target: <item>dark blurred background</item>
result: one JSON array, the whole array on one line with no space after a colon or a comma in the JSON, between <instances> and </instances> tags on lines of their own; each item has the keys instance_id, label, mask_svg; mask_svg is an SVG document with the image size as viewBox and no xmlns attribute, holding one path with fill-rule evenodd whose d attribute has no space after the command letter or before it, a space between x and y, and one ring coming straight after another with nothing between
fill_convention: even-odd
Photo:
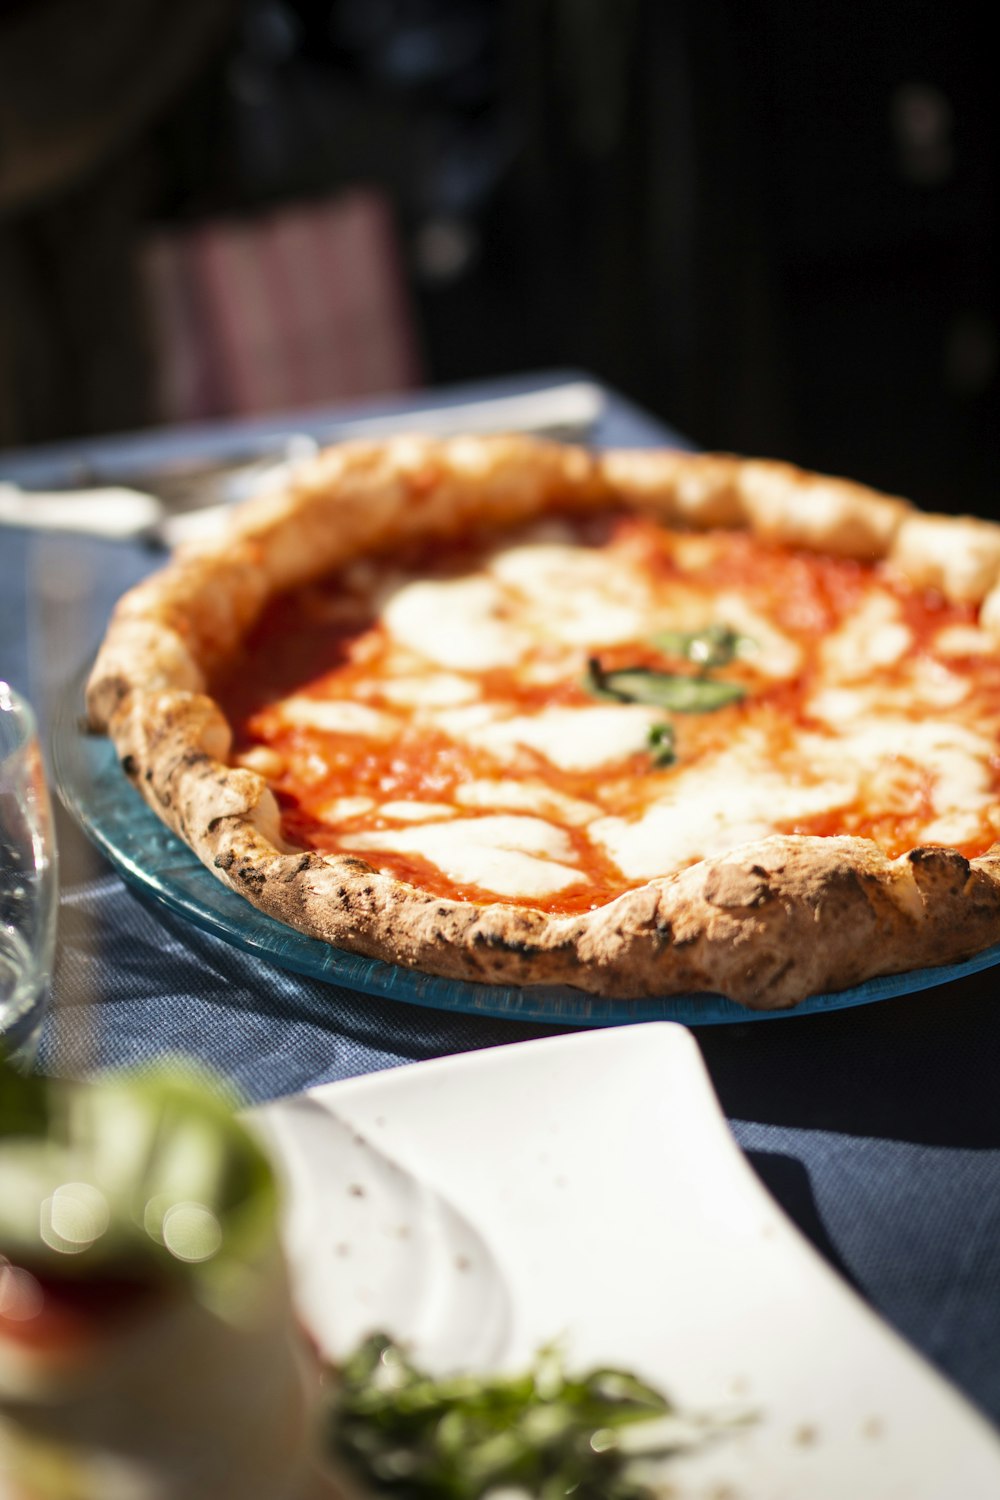
<instances>
[{"instance_id":1,"label":"dark blurred background","mask_svg":"<svg viewBox=\"0 0 1000 1500\"><path fill-rule=\"evenodd\" d=\"M272 410L546 367L580 367L613 384L706 447L775 455L865 480L938 509L999 514L996 67L978 7L883 0L876 6L818 6L781 0L121 0L0 0L0 447L215 415Z\"/></svg>"}]
</instances>

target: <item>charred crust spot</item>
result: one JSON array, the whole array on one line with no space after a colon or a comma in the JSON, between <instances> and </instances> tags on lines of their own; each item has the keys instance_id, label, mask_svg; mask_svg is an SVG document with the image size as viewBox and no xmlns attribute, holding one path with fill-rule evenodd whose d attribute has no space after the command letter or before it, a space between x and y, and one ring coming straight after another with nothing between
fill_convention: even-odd
<instances>
[{"instance_id":1,"label":"charred crust spot","mask_svg":"<svg viewBox=\"0 0 1000 1500\"><path fill-rule=\"evenodd\" d=\"M867 888L871 882L866 873L855 870L846 865L838 865L824 873L821 894L824 905L829 901L839 901L856 902L859 896L867 901Z\"/></svg>"},{"instance_id":2,"label":"charred crust spot","mask_svg":"<svg viewBox=\"0 0 1000 1500\"><path fill-rule=\"evenodd\" d=\"M652 928L658 942L662 945L670 944L673 940L673 924L670 919L658 915L652 924Z\"/></svg>"},{"instance_id":3,"label":"charred crust spot","mask_svg":"<svg viewBox=\"0 0 1000 1500\"><path fill-rule=\"evenodd\" d=\"M537 955L539 946L528 924L525 924L525 936L474 929L470 934L470 941L474 948L499 955L508 954L521 958ZM573 938L569 937L556 944L546 945L546 954L573 950L575 946Z\"/></svg>"},{"instance_id":4,"label":"charred crust spot","mask_svg":"<svg viewBox=\"0 0 1000 1500\"><path fill-rule=\"evenodd\" d=\"M671 942L673 934L673 920L662 910L659 893L649 888L649 891L633 893L635 899L629 911L629 920L624 926L628 929L648 935L660 947Z\"/></svg>"},{"instance_id":5,"label":"charred crust spot","mask_svg":"<svg viewBox=\"0 0 1000 1500\"><path fill-rule=\"evenodd\" d=\"M971 863L955 849L932 846L920 846L909 852L908 856L918 887L938 898L956 895L967 887L972 877Z\"/></svg>"},{"instance_id":6,"label":"charred crust spot","mask_svg":"<svg viewBox=\"0 0 1000 1500\"><path fill-rule=\"evenodd\" d=\"M266 873L249 865L244 865L235 871L235 877L246 885L259 890L266 886L267 878Z\"/></svg>"},{"instance_id":7,"label":"charred crust spot","mask_svg":"<svg viewBox=\"0 0 1000 1500\"><path fill-rule=\"evenodd\" d=\"M230 870L235 860L235 856L232 851L227 851L216 856L213 862L215 868L223 870Z\"/></svg>"},{"instance_id":8,"label":"charred crust spot","mask_svg":"<svg viewBox=\"0 0 1000 1500\"><path fill-rule=\"evenodd\" d=\"M120 764L125 775L133 780L139 773L139 768L135 756L130 753L122 757Z\"/></svg>"},{"instance_id":9,"label":"charred crust spot","mask_svg":"<svg viewBox=\"0 0 1000 1500\"><path fill-rule=\"evenodd\" d=\"M913 865L935 867L962 873L962 877L967 877L971 869L969 861L955 849L938 846L918 846L909 852L907 857Z\"/></svg>"},{"instance_id":10,"label":"charred crust spot","mask_svg":"<svg viewBox=\"0 0 1000 1500\"><path fill-rule=\"evenodd\" d=\"M210 834L214 834L224 820L223 816L219 815L212 818L206 826L206 833Z\"/></svg>"},{"instance_id":11,"label":"charred crust spot","mask_svg":"<svg viewBox=\"0 0 1000 1500\"><path fill-rule=\"evenodd\" d=\"M477 948L495 951L497 950L522 955L527 952L527 944L521 939L511 938L500 933L484 931L480 929L471 932L471 941Z\"/></svg>"},{"instance_id":12,"label":"charred crust spot","mask_svg":"<svg viewBox=\"0 0 1000 1500\"><path fill-rule=\"evenodd\" d=\"M147 783L151 783L153 779L153 772L151 768L147 768L144 774L144 778Z\"/></svg>"}]
</instances>

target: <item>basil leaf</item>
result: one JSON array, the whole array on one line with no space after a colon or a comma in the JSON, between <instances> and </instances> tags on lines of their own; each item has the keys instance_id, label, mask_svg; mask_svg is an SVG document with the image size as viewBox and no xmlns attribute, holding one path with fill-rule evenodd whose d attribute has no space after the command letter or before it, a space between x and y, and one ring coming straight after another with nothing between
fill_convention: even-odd
<instances>
[{"instance_id":1,"label":"basil leaf","mask_svg":"<svg viewBox=\"0 0 1000 1500\"><path fill-rule=\"evenodd\" d=\"M654 764L658 767L668 767L676 762L675 738L673 727L668 722L651 725L647 738L647 745Z\"/></svg>"},{"instance_id":2,"label":"basil leaf","mask_svg":"<svg viewBox=\"0 0 1000 1500\"><path fill-rule=\"evenodd\" d=\"M601 696L611 696L623 702L645 704L674 712L691 713L711 712L742 699L747 691L742 684L713 679L660 672L647 668L635 667L601 673L598 682Z\"/></svg>"},{"instance_id":3,"label":"basil leaf","mask_svg":"<svg viewBox=\"0 0 1000 1500\"><path fill-rule=\"evenodd\" d=\"M738 656L744 654L754 643L728 625L719 623L709 625L693 631L668 630L658 633L651 638L653 644L666 654L687 660L705 670L728 665Z\"/></svg>"},{"instance_id":4,"label":"basil leaf","mask_svg":"<svg viewBox=\"0 0 1000 1500\"><path fill-rule=\"evenodd\" d=\"M588 661L582 684L584 690L593 696L606 701L619 702L629 701L625 695L612 689L608 684L607 679L608 674L603 671L598 660L592 657Z\"/></svg>"}]
</instances>

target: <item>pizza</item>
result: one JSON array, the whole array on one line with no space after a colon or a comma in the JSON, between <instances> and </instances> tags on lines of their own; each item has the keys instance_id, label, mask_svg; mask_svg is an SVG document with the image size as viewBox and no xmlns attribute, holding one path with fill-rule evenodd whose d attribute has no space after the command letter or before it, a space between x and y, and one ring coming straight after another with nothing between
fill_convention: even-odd
<instances>
[{"instance_id":1,"label":"pizza","mask_svg":"<svg viewBox=\"0 0 1000 1500\"><path fill-rule=\"evenodd\" d=\"M753 1008L779 1008L880 975L957 961L1000 942L1000 525L922 513L901 499L773 461L671 451L598 452L521 437L434 439L403 436L382 444L346 443L319 454L234 511L224 536L181 551L117 605L87 687L90 725L112 738L128 780L220 880L279 921L340 948L450 978L521 985L565 985L624 1000L684 993L721 994Z\"/></svg>"}]
</instances>

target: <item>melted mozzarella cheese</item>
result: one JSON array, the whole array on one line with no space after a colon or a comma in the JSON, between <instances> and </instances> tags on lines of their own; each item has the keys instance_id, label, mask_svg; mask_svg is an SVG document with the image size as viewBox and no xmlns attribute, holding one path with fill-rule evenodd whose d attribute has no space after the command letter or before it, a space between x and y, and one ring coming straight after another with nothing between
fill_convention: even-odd
<instances>
[{"instance_id":1,"label":"melted mozzarella cheese","mask_svg":"<svg viewBox=\"0 0 1000 1500\"><path fill-rule=\"evenodd\" d=\"M378 684L379 694L394 705L405 707L430 706L450 706L468 703L480 698L481 691L478 685L467 678L452 674L413 671L397 678L390 679Z\"/></svg>"},{"instance_id":2,"label":"melted mozzarella cheese","mask_svg":"<svg viewBox=\"0 0 1000 1500\"><path fill-rule=\"evenodd\" d=\"M278 779L285 769L285 758L269 746L255 744L239 754L235 763L268 779Z\"/></svg>"},{"instance_id":3,"label":"melted mozzarella cheese","mask_svg":"<svg viewBox=\"0 0 1000 1500\"><path fill-rule=\"evenodd\" d=\"M280 715L288 723L326 733L358 735L380 740L389 740L399 733L401 726L400 720L389 714L352 700L320 699L293 697L285 700L280 706Z\"/></svg>"},{"instance_id":4,"label":"melted mozzarella cheese","mask_svg":"<svg viewBox=\"0 0 1000 1500\"><path fill-rule=\"evenodd\" d=\"M371 812L376 806L374 799L367 796L346 796L333 799L314 808L314 814L320 821L334 826L348 820Z\"/></svg>"},{"instance_id":5,"label":"melted mozzarella cheese","mask_svg":"<svg viewBox=\"0 0 1000 1500\"><path fill-rule=\"evenodd\" d=\"M959 625L951 625L937 632L934 638L934 647L936 651L945 656L983 655L995 651L996 643L988 632L973 626Z\"/></svg>"},{"instance_id":6,"label":"melted mozzarella cheese","mask_svg":"<svg viewBox=\"0 0 1000 1500\"><path fill-rule=\"evenodd\" d=\"M871 591L826 639L821 647L821 660L828 677L846 680L862 680L875 668L891 665L900 660L913 643L912 631L903 623L900 602L884 591Z\"/></svg>"},{"instance_id":7,"label":"melted mozzarella cheese","mask_svg":"<svg viewBox=\"0 0 1000 1500\"><path fill-rule=\"evenodd\" d=\"M452 816L454 809L446 803L414 800L410 801L399 800L382 803L378 810L380 817L394 821L405 822L419 822L435 820Z\"/></svg>"},{"instance_id":8,"label":"melted mozzarella cheese","mask_svg":"<svg viewBox=\"0 0 1000 1500\"><path fill-rule=\"evenodd\" d=\"M977 812L955 810L933 820L924 826L921 835L921 843L949 846L961 845L978 837L981 833L981 818Z\"/></svg>"},{"instance_id":9,"label":"melted mozzarella cheese","mask_svg":"<svg viewBox=\"0 0 1000 1500\"><path fill-rule=\"evenodd\" d=\"M533 750L559 769L572 772L592 770L627 757L645 748L651 727L663 721L663 711L640 705L624 705L589 707L552 707L533 715L515 715L469 734L469 740L502 760L508 760L523 748Z\"/></svg>"},{"instance_id":10,"label":"melted mozzarella cheese","mask_svg":"<svg viewBox=\"0 0 1000 1500\"><path fill-rule=\"evenodd\" d=\"M535 545L504 549L491 560L491 571L503 583L527 600L540 636L571 645L605 645L637 639L647 629L650 610L648 585L636 569L610 554L573 546Z\"/></svg>"},{"instance_id":11,"label":"melted mozzarella cheese","mask_svg":"<svg viewBox=\"0 0 1000 1500\"><path fill-rule=\"evenodd\" d=\"M476 733L511 710L485 703L476 703L455 708L428 711L420 715L418 721L459 742L471 740Z\"/></svg>"},{"instance_id":12,"label":"melted mozzarella cheese","mask_svg":"<svg viewBox=\"0 0 1000 1500\"><path fill-rule=\"evenodd\" d=\"M592 823L588 831L628 879L647 879L765 836L781 825L847 804L856 793L856 780L850 773L796 780L772 763L771 747L765 737L748 730L716 755L658 778L658 793L638 819L608 816Z\"/></svg>"},{"instance_id":13,"label":"melted mozzarella cheese","mask_svg":"<svg viewBox=\"0 0 1000 1500\"><path fill-rule=\"evenodd\" d=\"M728 591L718 595L711 608L709 622L713 620L727 625L741 633L748 640L747 659L759 673L778 679L792 678L800 671L803 659L802 649L793 639L783 632L759 610L752 606L738 594ZM707 623L704 617L699 623Z\"/></svg>"},{"instance_id":14,"label":"melted mozzarella cheese","mask_svg":"<svg viewBox=\"0 0 1000 1500\"><path fill-rule=\"evenodd\" d=\"M398 589L388 601L381 617L394 638L435 665L456 670L483 670L516 665L529 650L533 639L524 626L511 620L507 593L497 581L481 574L462 579L412 582Z\"/></svg>"},{"instance_id":15,"label":"melted mozzarella cheese","mask_svg":"<svg viewBox=\"0 0 1000 1500\"><path fill-rule=\"evenodd\" d=\"M535 813L543 817L553 817L570 826L585 825L602 812L597 804L566 795L542 783L519 780L485 780L481 779L459 785L454 792L456 802L467 807L499 808Z\"/></svg>"},{"instance_id":16,"label":"melted mozzarella cheese","mask_svg":"<svg viewBox=\"0 0 1000 1500\"><path fill-rule=\"evenodd\" d=\"M825 747L828 759L846 758L865 775L880 774L889 782L894 774L914 786L929 780L931 801L937 814L942 816L985 809L992 803L990 760L993 747L988 737L950 721L875 714L846 727ZM806 736L801 751L806 756L815 753L815 739Z\"/></svg>"},{"instance_id":17,"label":"melted mozzarella cheese","mask_svg":"<svg viewBox=\"0 0 1000 1500\"><path fill-rule=\"evenodd\" d=\"M808 716L834 728L847 721L861 718L866 714L875 711L874 692L873 688L830 686L821 686L803 705Z\"/></svg>"},{"instance_id":18,"label":"melted mozzarella cheese","mask_svg":"<svg viewBox=\"0 0 1000 1500\"><path fill-rule=\"evenodd\" d=\"M988 739L956 724L873 714L846 723L838 734L800 733L779 757L765 736L750 728L719 753L690 766L680 766L662 779L655 797L638 818L605 817L592 822L588 831L628 879L648 878L755 840L798 821L842 809L862 798L866 805L906 815L928 779L936 817L922 835L927 842L961 842L977 834L981 814L992 802Z\"/></svg>"},{"instance_id":19,"label":"melted mozzarella cheese","mask_svg":"<svg viewBox=\"0 0 1000 1500\"><path fill-rule=\"evenodd\" d=\"M873 715L863 721L847 727L826 746L829 759L845 759L863 774L893 764L901 768L909 767L913 781L929 776L934 809L940 815L985 808L992 800L989 758L992 748L989 739L963 726L944 720L915 720L892 715ZM806 756L817 754L815 737L804 737L800 752Z\"/></svg>"},{"instance_id":20,"label":"melted mozzarella cheese","mask_svg":"<svg viewBox=\"0 0 1000 1500\"><path fill-rule=\"evenodd\" d=\"M911 691L910 702L940 709L954 707L968 697L970 689L969 681L951 670L943 663L924 657L907 664L909 669L904 680L906 687L901 684L900 697L905 701L907 685Z\"/></svg>"},{"instance_id":21,"label":"melted mozzarella cheese","mask_svg":"<svg viewBox=\"0 0 1000 1500\"><path fill-rule=\"evenodd\" d=\"M458 884L472 884L501 896L545 897L587 880L582 871L564 862L574 857L572 847L565 833L539 818L501 815L427 824L418 828L372 832L351 836L350 849L418 854L439 868L449 879Z\"/></svg>"}]
</instances>

